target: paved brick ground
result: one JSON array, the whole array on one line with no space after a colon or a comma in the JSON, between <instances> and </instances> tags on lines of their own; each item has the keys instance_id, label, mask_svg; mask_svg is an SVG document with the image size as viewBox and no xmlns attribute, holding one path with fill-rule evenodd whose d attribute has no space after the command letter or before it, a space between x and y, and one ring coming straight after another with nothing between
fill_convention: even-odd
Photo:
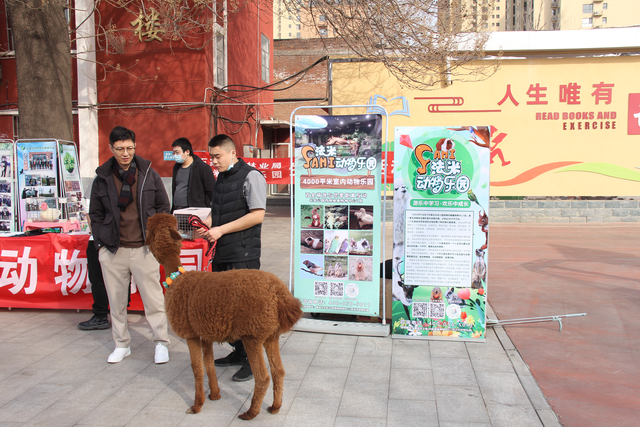
<instances>
[{"instance_id":1,"label":"paved brick ground","mask_svg":"<svg viewBox=\"0 0 640 427\"><path fill-rule=\"evenodd\" d=\"M489 270L489 301L500 319L520 318L586 312L588 316L564 320L561 333L556 322L505 328L564 426L638 426L640 409L640 315L640 224L612 224L553 225L531 224L503 224L491 226Z\"/></svg>"},{"instance_id":2,"label":"paved brick ground","mask_svg":"<svg viewBox=\"0 0 640 427\"><path fill-rule=\"evenodd\" d=\"M392 339L388 337L364 337L296 332L282 335L281 350L286 372L283 407L278 415L267 414L266 408L273 399L268 391L261 414L251 422L240 421L236 415L247 410L254 382L238 383L231 381L234 367L217 370L222 396L220 401L207 401L199 415L188 415L184 412L193 403L194 387L187 346L183 340L173 337L170 351L171 361L164 365L154 365L150 328L138 312L129 315L133 354L114 366L105 361L114 346L110 330L85 332L77 330L77 323L91 317L89 312L50 310L0 310L0 426L154 426L233 426L240 425L271 426L432 426L519 427L558 426L555 417L518 352L502 328L487 331L487 343L474 343ZM263 269L271 271L288 281L289 269L289 211L287 206L268 209L263 233L264 241ZM228 345L215 345L217 358L229 352Z\"/></svg>"}]
</instances>

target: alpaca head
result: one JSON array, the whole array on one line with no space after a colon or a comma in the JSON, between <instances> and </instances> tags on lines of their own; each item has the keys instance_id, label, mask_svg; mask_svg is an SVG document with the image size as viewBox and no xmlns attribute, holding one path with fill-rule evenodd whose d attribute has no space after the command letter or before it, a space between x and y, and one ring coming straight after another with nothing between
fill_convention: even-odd
<instances>
[{"instance_id":1,"label":"alpaca head","mask_svg":"<svg viewBox=\"0 0 640 427\"><path fill-rule=\"evenodd\" d=\"M179 258L182 245L182 240L180 235L177 230L177 218L170 214L158 213L149 218L147 224L147 237L145 243L159 263L164 265L170 263L180 264Z\"/></svg>"}]
</instances>

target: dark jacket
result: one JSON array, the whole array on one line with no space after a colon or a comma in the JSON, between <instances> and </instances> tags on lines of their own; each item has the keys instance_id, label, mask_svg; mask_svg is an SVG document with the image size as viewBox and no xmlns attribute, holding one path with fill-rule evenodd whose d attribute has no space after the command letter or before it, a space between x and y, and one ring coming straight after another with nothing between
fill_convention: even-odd
<instances>
[{"instance_id":1,"label":"dark jacket","mask_svg":"<svg viewBox=\"0 0 640 427\"><path fill-rule=\"evenodd\" d=\"M219 226L233 221L242 217L250 212L244 193L243 187L247 174L256 169L246 164L242 159L238 157L238 161L233 168L219 174L215 186L211 208L212 226ZM245 262L259 259L261 254L261 223L248 229L224 235L217 242L214 262L227 263Z\"/></svg>"},{"instance_id":2,"label":"dark jacket","mask_svg":"<svg viewBox=\"0 0 640 427\"><path fill-rule=\"evenodd\" d=\"M104 246L112 253L116 253L120 245L120 209L117 205L118 199L118 193L115 181L114 170L117 161L113 157L95 170L97 175L93 184L90 199L90 209L89 213L93 237L97 248ZM146 240L146 226L148 218L157 213L170 213L170 203L163 183L158 173L151 168L151 162L135 155L135 161L138 169L136 202L138 207L143 236Z\"/></svg>"},{"instance_id":3,"label":"dark jacket","mask_svg":"<svg viewBox=\"0 0 640 427\"><path fill-rule=\"evenodd\" d=\"M213 191L216 181L211 167L205 163L197 156L193 155L193 162L190 168L189 186L187 198L189 207L210 207L213 195ZM182 164L176 163L173 168L172 191L173 198L175 198L176 182L177 173ZM171 211L175 209L173 201Z\"/></svg>"}]
</instances>

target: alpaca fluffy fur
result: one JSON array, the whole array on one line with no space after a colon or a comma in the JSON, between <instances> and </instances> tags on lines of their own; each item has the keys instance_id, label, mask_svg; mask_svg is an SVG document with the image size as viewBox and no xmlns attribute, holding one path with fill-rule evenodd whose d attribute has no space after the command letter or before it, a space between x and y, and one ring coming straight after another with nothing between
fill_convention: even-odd
<instances>
[{"instance_id":1,"label":"alpaca fluffy fur","mask_svg":"<svg viewBox=\"0 0 640 427\"><path fill-rule=\"evenodd\" d=\"M187 340L195 382L195 404L186 412L199 413L204 402L204 384L203 357L211 391L209 398L214 401L221 398L214 365L213 342L231 342L241 339L245 346L255 379L255 386L250 409L238 417L245 420L253 419L259 412L269 384L269 376L262 353L262 347L266 350L273 379L274 402L267 410L273 414L278 412L282 404L283 381L285 373L279 353L279 336L283 333L289 331L302 315L301 302L293 297L284 283L274 274L258 270L234 270L223 272L207 272L189 271L180 275L169 287L165 295L165 306L168 319L176 335ZM164 267L167 275L177 270L180 263L181 238L177 231L177 219L170 214L156 214L148 220L146 244L156 258Z\"/></svg>"}]
</instances>

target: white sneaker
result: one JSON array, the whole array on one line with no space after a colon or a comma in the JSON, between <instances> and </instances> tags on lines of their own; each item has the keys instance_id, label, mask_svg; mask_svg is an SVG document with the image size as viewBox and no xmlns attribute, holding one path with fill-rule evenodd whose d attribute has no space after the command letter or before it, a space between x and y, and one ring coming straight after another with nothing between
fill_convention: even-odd
<instances>
[{"instance_id":1,"label":"white sneaker","mask_svg":"<svg viewBox=\"0 0 640 427\"><path fill-rule=\"evenodd\" d=\"M117 363L121 361L126 357L132 354L131 353L130 347L125 347L127 348L116 348L111 354L108 358L107 362L110 363Z\"/></svg>"},{"instance_id":2,"label":"white sneaker","mask_svg":"<svg viewBox=\"0 0 640 427\"><path fill-rule=\"evenodd\" d=\"M168 362L169 360L169 355L168 348L159 342L156 346L155 353L155 363L158 364L163 364Z\"/></svg>"}]
</instances>

